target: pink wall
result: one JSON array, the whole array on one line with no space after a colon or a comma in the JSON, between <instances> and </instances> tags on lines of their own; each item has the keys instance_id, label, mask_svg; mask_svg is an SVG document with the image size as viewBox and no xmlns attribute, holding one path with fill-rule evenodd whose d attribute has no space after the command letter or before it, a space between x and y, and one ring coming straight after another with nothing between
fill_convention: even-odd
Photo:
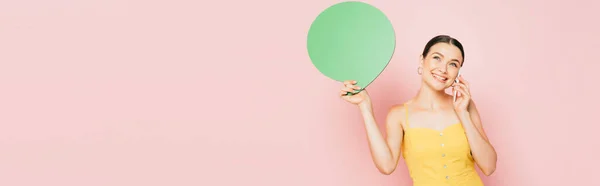
<instances>
[{"instance_id":1,"label":"pink wall","mask_svg":"<svg viewBox=\"0 0 600 186\"><path fill-rule=\"evenodd\" d=\"M326 186L407 185L409 178L404 164L391 176L380 175L371 161L358 109L337 98L339 84L324 77L310 64L305 45L307 31L313 19L325 8L340 1L327 0L297 1L248 1L232 2L112 0L74 1L0 0L0 186L36 186L45 185L78 186L188 185L221 186L259 185L264 186ZM600 29L597 25L599 1L418 1L373 1L368 2L382 9L390 18L396 29L398 46L391 64L369 90L374 100L378 119L382 120L387 109L413 96L420 83L416 72L418 56L428 39L437 34L449 34L460 39L466 47L464 77L471 81L473 97L477 102L488 134L499 154L497 172L484 180L490 186L577 185L599 185L600 153L592 151L600 145L598 119L598 85Z\"/></svg>"}]
</instances>

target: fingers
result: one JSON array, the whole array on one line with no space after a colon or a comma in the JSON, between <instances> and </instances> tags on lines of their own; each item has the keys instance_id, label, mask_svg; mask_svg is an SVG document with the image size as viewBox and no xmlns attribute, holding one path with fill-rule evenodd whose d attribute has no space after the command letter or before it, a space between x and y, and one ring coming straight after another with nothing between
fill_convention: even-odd
<instances>
[{"instance_id":1,"label":"fingers","mask_svg":"<svg viewBox=\"0 0 600 186\"><path fill-rule=\"evenodd\" d=\"M355 85L357 82L353 80L349 80L342 82L344 83L344 87L342 88L340 92L340 96L345 96L350 92L352 93L356 91L354 90L360 90L361 88Z\"/></svg>"},{"instance_id":2,"label":"fingers","mask_svg":"<svg viewBox=\"0 0 600 186\"><path fill-rule=\"evenodd\" d=\"M467 85L466 85L462 83L455 83L451 86L453 86L453 88L459 88L459 87L464 89L467 90L468 90L468 89Z\"/></svg>"},{"instance_id":3,"label":"fingers","mask_svg":"<svg viewBox=\"0 0 600 186\"><path fill-rule=\"evenodd\" d=\"M342 83L346 86L348 86L353 85L357 83L355 80L347 80Z\"/></svg>"},{"instance_id":4,"label":"fingers","mask_svg":"<svg viewBox=\"0 0 600 186\"><path fill-rule=\"evenodd\" d=\"M343 90L340 91L340 96L342 96L342 97L346 95L347 95L348 92Z\"/></svg>"},{"instance_id":5,"label":"fingers","mask_svg":"<svg viewBox=\"0 0 600 186\"><path fill-rule=\"evenodd\" d=\"M467 81L460 75L460 76L456 78L459 80L459 83L455 83L451 86L453 86L453 91L456 91L456 103L461 103L465 100L470 100L471 98L469 87L469 82ZM460 97L459 95L460 92Z\"/></svg>"},{"instance_id":6,"label":"fingers","mask_svg":"<svg viewBox=\"0 0 600 186\"><path fill-rule=\"evenodd\" d=\"M356 81L352 80L348 81L345 81L344 84L344 88L342 89L347 89L347 91L360 90L360 87L359 87L355 85L356 83Z\"/></svg>"},{"instance_id":7,"label":"fingers","mask_svg":"<svg viewBox=\"0 0 600 186\"><path fill-rule=\"evenodd\" d=\"M457 78L459 78L460 83L462 83L466 85L468 87L466 88L470 87L470 86L469 82L464 79L462 75L461 75Z\"/></svg>"},{"instance_id":8,"label":"fingers","mask_svg":"<svg viewBox=\"0 0 600 186\"><path fill-rule=\"evenodd\" d=\"M353 87L347 87L342 88L342 91L349 92L354 92L354 90L359 90L355 88L353 88L357 86L355 86Z\"/></svg>"},{"instance_id":9,"label":"fingers","mask_svg":"<svg viewBox=\"0 0 600 186\"><path fill-rule=\"evenodd\" d=\"M353 93L357 90L360 90L360 88L356 86L355 86L351 88L350 87L346 87L342 88L341 92L340 90L340 95L345 96L343 95L347 95L348 92Z\"/></svg>"},{"instance_id":10,"label":"fingers","mask_svg":"<svg viewBox=\"0 0 600 186\"><path fill-rule=\"evenodd\" d=\"M470 97L470 93L467 88L466 85L462 84L457 84L455 85L454 86L454 90L460 92L461 94L460 98L461 97L465 96Z\"/></svg>"},{"instance_id":11,"label":"fingers","mask_svg":"<svg viewBox=\"0 0 600 186\"><path fill-rule=\"evenodd\" d=\"M459 83L453 83L453 85L451 86L455 87L460 86L458 87L463 87L465 90L470 91L468 82L462 80L461 79Z\"/></svg>"}]
</instances>

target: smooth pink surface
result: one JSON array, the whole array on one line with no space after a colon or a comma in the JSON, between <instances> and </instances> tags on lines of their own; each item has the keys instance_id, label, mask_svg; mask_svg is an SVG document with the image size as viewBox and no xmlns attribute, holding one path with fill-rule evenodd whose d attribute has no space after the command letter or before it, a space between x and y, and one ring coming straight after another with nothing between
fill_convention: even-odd
<instances>
[{"instance_id":1,"label":"smooth pink surface","mask_svg":"<svg viewBox=\"0 0 600 186\"><path fill-rule=\"evenodd\" d=\"M404 162L392 176L381 175L372 163L358 109L336 97L341 84L321 75L311 64L306 51L306 35L312 21L322 10L339 1L328 0L296 1L221 1L63 0L51 1L33 0L11 1L0 1L0 185L13 186L59 185L64 186L161 186L166 185L239 186L244 185L277 186L358 186L375 185L398 186L410 183ZM368 90L374 99L378 120L382 121L387 109L410 98L418 89L417 60L427 40L438 34L449 34L461 40L466 47L466 62L462 74L471 82L473 96L481 112L486 130L499 155L497 171L490 177L483 177L487 186L600 185L598 97L599 44L598 1L430 1L367 1L383 10L393 22L397 35L397 49L390 65Z\"/></svg>"}]
</instances>

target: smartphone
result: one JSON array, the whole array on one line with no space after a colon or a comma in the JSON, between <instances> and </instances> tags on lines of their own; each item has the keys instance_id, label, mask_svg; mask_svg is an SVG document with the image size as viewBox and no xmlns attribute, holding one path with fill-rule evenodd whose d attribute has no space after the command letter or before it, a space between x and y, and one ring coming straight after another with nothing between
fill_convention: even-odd
<instances>
[{"instance_id":1,"label":"smartphone","mask_svg":"<svg viewBox=\"0 0 600 186\"><path fill-rule=\"evenodd\" d=\"M454 90L453 97L453 101L456 102L456 99L458 92L457 90ZM460 76L461 74L459 69L459 71L457 77L455 79L455 83L459 83L459 79L458 79Z\"/></svg>"}]
</instances>

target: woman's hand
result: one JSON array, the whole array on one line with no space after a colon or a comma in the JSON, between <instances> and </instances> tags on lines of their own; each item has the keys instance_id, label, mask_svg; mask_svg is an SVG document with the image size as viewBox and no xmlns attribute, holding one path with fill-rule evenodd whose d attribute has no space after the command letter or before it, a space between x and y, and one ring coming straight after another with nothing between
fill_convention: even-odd
<instances>
[{"instance_id":1,"label":"woman's hand","mask_svg":"<svg viewBox=\"0 0 600 186\"><path fill-rule=\"evenodd\" d=\"M340 90L340 95L342 99L348 102L356 105L369 103L370 99L365 89L356 94L346 95L350 92L355 92L356 90L360 90L361 88L357 86L355 86L356 82L357 81L351 80L346 80L348 81L344 81L344 87Z\"/></svg>"},{"instance_id":2,"label":"woman's hand","mask_svg":"<svg viewBox=\"0 0 600 186\"><path fill-rule=\"evenodd\" d=\"M349 80L344 82L344 86L339 93L339 96L344 100L358 106L362 116L367 134L368 144L374 164L381 173L388 175L392 173L397 167L400 155L402 141L404 133L400 124L405 113L400 110L401 107L395 106L389 111L386 120L387 135L383 135L375 119L371 101L366 91L357 86L356 85L357 81ZM355 94L347 94L356 92L356 90L362 90Z\"/></svg>"},{"instance_id":3,"label":"woman's hand","mask_svg":"<svg viewBox=\"0 0 600 186\"><path fill-rule=\"evenodd\" d=\"M480 116L474 103L471 96L469 82L465 81L460 75L459 80L460 83L455 83L452 88L461 94L454 103L454 108L465 131L468 140L472 155L476 163L482 172L483 173L488 176L492 174L496 169L497 159L497 154L494 148L490 142L483 128Z\"/></svg>"},{"instance_id":4,"label":"woman's hand","mask_svg":"<svg viewBox=\"0 0 600 186\"><path fill-rule=\"evenodd\" d=\"M460 96L456 95L456 100L454 103L454 108L456 112L466 112L468 111L468 107L471 101L471 96L469 84L462 76L458 76L459 82L460 83L455 83L451 86L453 86L453 92L457 91L459 92L455 94L461 93L460 94Z\"/></svg>"}]
</instances>

